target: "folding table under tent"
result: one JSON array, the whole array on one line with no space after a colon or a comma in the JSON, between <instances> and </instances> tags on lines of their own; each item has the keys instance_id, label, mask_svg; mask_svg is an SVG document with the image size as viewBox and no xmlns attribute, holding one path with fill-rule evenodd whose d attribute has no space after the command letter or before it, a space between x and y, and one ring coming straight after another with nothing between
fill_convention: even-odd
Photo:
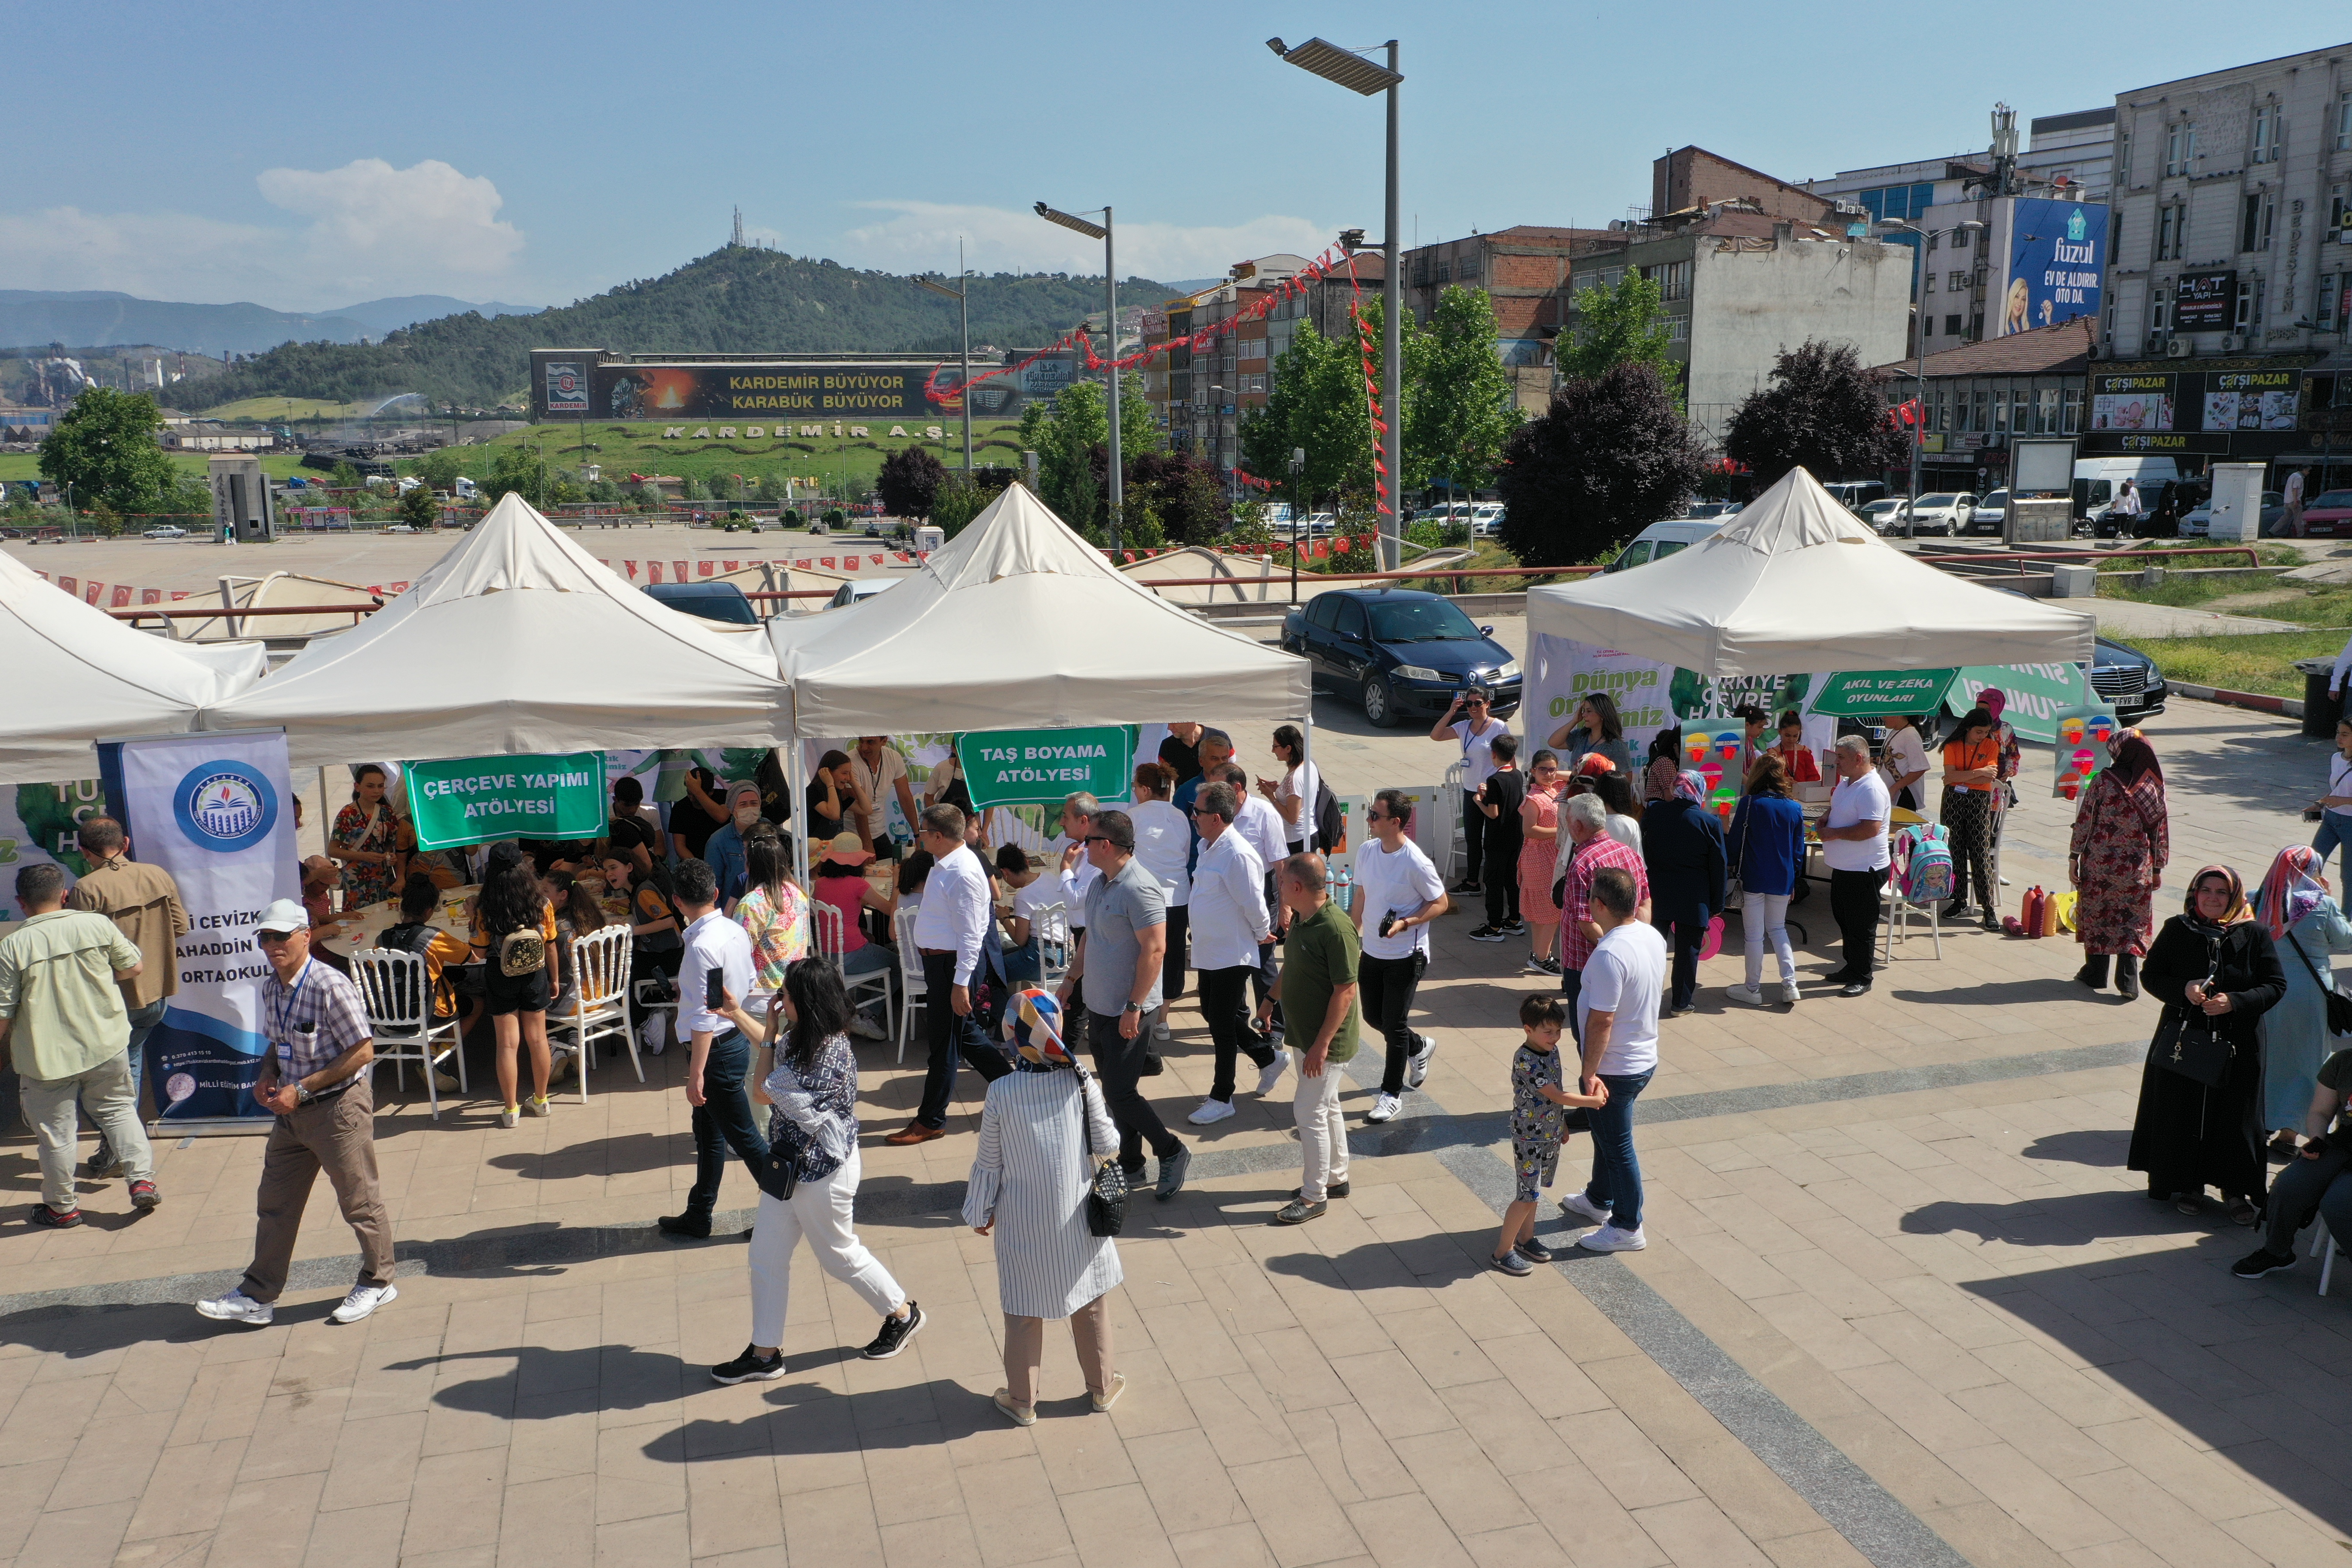
<instances>
[{"instance_id":1,"label":"folding table under tent","mask_svg":"<svg viewBox=\"0 0 2352 1568\"><path fill-rule=\"evenodd\" d=\"M777 746L790 734L785 689L771 652L755 632L731 634L664 605L602 564L517 495L509 493L409 588L354 628L317 638L258 687L204 710L202 729L284 728L293 766L315 766L373 758L404 761L619 749Z\"/></svg>"},{"instance_id":2,"label":"folding table under tent","mask_svg":"<svg viewBox=\"0 0 2352 1568\"><path fill-rule=\"evenodd\" d=\"M99 770L92 742L100 736L173 734L196 728L199 711L254 686L266 668L266 648L257 640L193 647L140 631L57 587L11 555L0 552L0 668L7 682L6 702L0 706L0 783L50 784L94 777Z\"/></svg>"}]
</instances>

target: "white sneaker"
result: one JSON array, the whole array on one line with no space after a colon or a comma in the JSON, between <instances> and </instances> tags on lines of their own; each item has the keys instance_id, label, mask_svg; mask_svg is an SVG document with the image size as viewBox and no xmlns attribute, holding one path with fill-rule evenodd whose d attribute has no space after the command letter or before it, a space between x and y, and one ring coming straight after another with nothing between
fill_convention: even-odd
<instances>
[{"instance_id":1,"label":"white sneaker","mask_svg":"<svg viewBox=\"0 0 2352 1568\"><path fill-rule=\"evenodd\" d=\"M1260 1070L1260 1076L1256 1088L1256 1092L1261 1098L1271 1093L1284 1073L1286 1064L1286 1053L1277 1050L1272 1061Z\"/></svg>"},{"instance_id":2,"label":"white sneaker","mask_svg":"<svg viewBox=\"0 0 2352 1568\"><path fill-rule=\"evenodd\" d=\"M1193 1125L1206 1126L1229 1119L1237 1114L1231 1101L1208 1098L1186 1119Z\"/></svg>"},{"instance_id":3,"label":"white sneaker","mask_svg":"<svg viewBox=\"0 0 2352 1568\"><path fill-rule=\"evenodd\" d=\"M1593 1203L1581 1189L1577 1189L1559 1200L1559 1205L1563 1213L1604 1226L1610 1226L1613 1213L1609 1207Z\"/></svg>"},{"instance_id":4,"label":"white sneaker","mask_svg":"<svg viewBox=\"0 0 2352 1568\"><path fill-rule=\"evenodd\" d=\"M268 1326L272 1321L275 1310L271 1304L258 1302L244 1295L240 1289L234 1289L219 1298L197 1301L194 1305L200 1314L213 1320L235 1322L252 1327Z\"/></svg>"},{"instance_id":5,"label":"white sneaker","mask_svg":"<svg viewBox=\"0 0 2352 1568\"><path fill-rule=\"evenodd\" d=\"M330 1321L339 1324L350 1324L365 1319L381 1307L397 1299L397 1289L392 1285L373 1286L362 1284L354 1287L341 1304L330 1315Z\"/></svg>"},{"instance_id":6,"label":"white sneaker","mask_svg":"<svg viewBox=\"0 0 2352 1568\"><path fill-rule=\"evenodd\" d=\"M881 1040L890 1038L888 1031L863 1012L854 1014L848 1026L848 1033L862 1038Z\"/></svg>"},{"instance_id":7,"label":"white sneaker","mask_svg":"<svg viewBox=\"0 0 2352 1568\"><path fill-rule=\"evenodd\" d=\"M1155 1010L1151 1028L1151 1037L1155 1043L1167 1043L1171 1038L1171 1032L1165 1017L1165 1006Z\"/></svg>"},{"instance_id":8,"label":"white sneaker","mask_svg":"<svg viewBox=\"0 0 2352 1568\"><path fill-rule=\"evenodd\" d=\"M1408 1058L1405 1078L1406 1087L1418 1089L1423 1084L1437 1046L1435 1039L1415 1033L1417 1049Z\"/></svg>"},{"instance_id":9,"label":"white sneaker","mask_svg":"<svg viewBox=\"0 0 2352 1568\"><path fill-rule=\"evenodd\" d=\"M1794 982L1784 982L1781 987L1782 999L1785 1004L1793 1005L1802 1000L1802 993L1799 984Z\"/></svg>"},{"instance_id":10,"label":"white sneaker","mask_svg":"<svg viewBox=\"0 0 2352 1568\"><path fill-rule=\"evenodd\" d=\"M1645 1249L1646 1238L1643 1230L1638 1226L1630 1231L1621 1229L1612 1225L1606 1225L1580 1238L1577 1245L1589 1250L1602 1252L1616 1252Z\"/></svg>"},{"instance_id":11,"label":"white sneaker","mask_svg":"<svg viewBox=\"0 0 2352 1568\"><path fill-rule=\"evenodd\" d=\"M1763 1006L1764 1001L1759 985L1736 984L1727 988L1727 996L1732 1001L1748 1005Z\"/></svg>"},{"instance_id":12,"label":"white sneaker","mask_svg":"<svg viewBox=\"0 0 2352 1568\"><path fill-rule=\"evenodd\" d=\"M1383 1093L1378 1096L1372 1109L1366 1114L1366 1122L1373 1124L1385 1123L1393 1119L1402 1108L1399 1097Z\"/></svg>"}]
</instances>

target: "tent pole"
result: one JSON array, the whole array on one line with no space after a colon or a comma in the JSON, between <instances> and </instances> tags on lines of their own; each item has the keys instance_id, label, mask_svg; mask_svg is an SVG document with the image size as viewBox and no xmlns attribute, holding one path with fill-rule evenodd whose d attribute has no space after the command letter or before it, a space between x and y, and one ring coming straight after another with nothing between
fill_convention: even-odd
<instances>
[{"instance_id":1,"label":"tent pole","mask_svg":"<svg viewBox=\"0 0 2352 1568\"><path fill-rule=\"evenodd\" d=\"M1301 721L1301 783L1305 782L1307 768L1312 764L1313 726L1311 710ZM1315 797L1310 794L1301 804L1303 839L1311 852L1314 848Z\"/></svg>"},{"instance_id":2,"label":"tent pole","mask_svg":"<svg viewBox=\"0 0 2352 1568\"><path fill-rule=\"evenodd\" d=\"M810 888L809 836L813 824L807 817L808 806L806 797L803 749L796 732L786 743L788 789L792 792L793 811L801 817L800 831L793 835L794 847L793 857L798 884L805 893Z\"/></svg>"}]
</instances>

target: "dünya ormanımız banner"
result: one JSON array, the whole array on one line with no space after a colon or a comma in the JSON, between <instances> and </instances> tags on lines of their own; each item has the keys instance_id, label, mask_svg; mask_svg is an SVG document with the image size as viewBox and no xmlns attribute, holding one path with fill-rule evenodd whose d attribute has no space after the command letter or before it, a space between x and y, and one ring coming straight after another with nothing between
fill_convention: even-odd
<instances>
[{"instance_id":1,"label":"d\u00fcnya orman\u0131m\u0131z banner","mask_svg":"<svg viewBox=\"0 0 2352 1568\"><path fill-rule=\"evenodd\" d=\"M409 763L403 766L404 783L419 849L430 851L511 838L563 841L603 837L606 826L607 784L604 755L600 751L571 753L489 756Z\"/></svg>"},{"instance_id":2,"label":"d\u00fcnya orman\u0131m\u0131z banner","mask_svg":"<svg viewBox=\"0 0 2352 1568\"><path fill-rule=\"evenodd\" d=\"M147 1044L146 1077L164 1124L268 1119L250 1095L267 1047L261 996L268 964L252 938L264 909L277 899L299 897L299 857L284 732L271 730L207 733L100 743L100 772L111 806L126 826L135 858L168 872L177 883L191 926L177 946L177 989Z\"/></svg>"}]
</instances>

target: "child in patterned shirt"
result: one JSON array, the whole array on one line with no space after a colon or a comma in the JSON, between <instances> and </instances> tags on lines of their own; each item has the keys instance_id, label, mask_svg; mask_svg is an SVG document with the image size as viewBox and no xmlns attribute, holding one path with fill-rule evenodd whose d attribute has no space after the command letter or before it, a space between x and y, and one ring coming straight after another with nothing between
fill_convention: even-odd
<instances>
[{"instance_id":1,"label":"child in patterned shirt","mask_svg":"<svg viewBox=\"0 0 2352 1568\"><path fill-rule=\"evenodd\" d=\"M1563 1002L1556 993L1538 993L1524 997L1518 1011L1525 1038L1513 1058L1511 1129L1516 1184L1515 1199L1507 1209L1491 1267L1517 1278L1530 1275L1534 1264L1550 1262L1552 1252L1534 1237L1534 1224L1541 1189L1553 1184L1565 1133L1587 1128L1584 1111L1604 1106L1608 1096L1605 1086L1595 1096L1564 1091L1558 1046L1567 1020Z\"/></svg>"}]
</instances>

